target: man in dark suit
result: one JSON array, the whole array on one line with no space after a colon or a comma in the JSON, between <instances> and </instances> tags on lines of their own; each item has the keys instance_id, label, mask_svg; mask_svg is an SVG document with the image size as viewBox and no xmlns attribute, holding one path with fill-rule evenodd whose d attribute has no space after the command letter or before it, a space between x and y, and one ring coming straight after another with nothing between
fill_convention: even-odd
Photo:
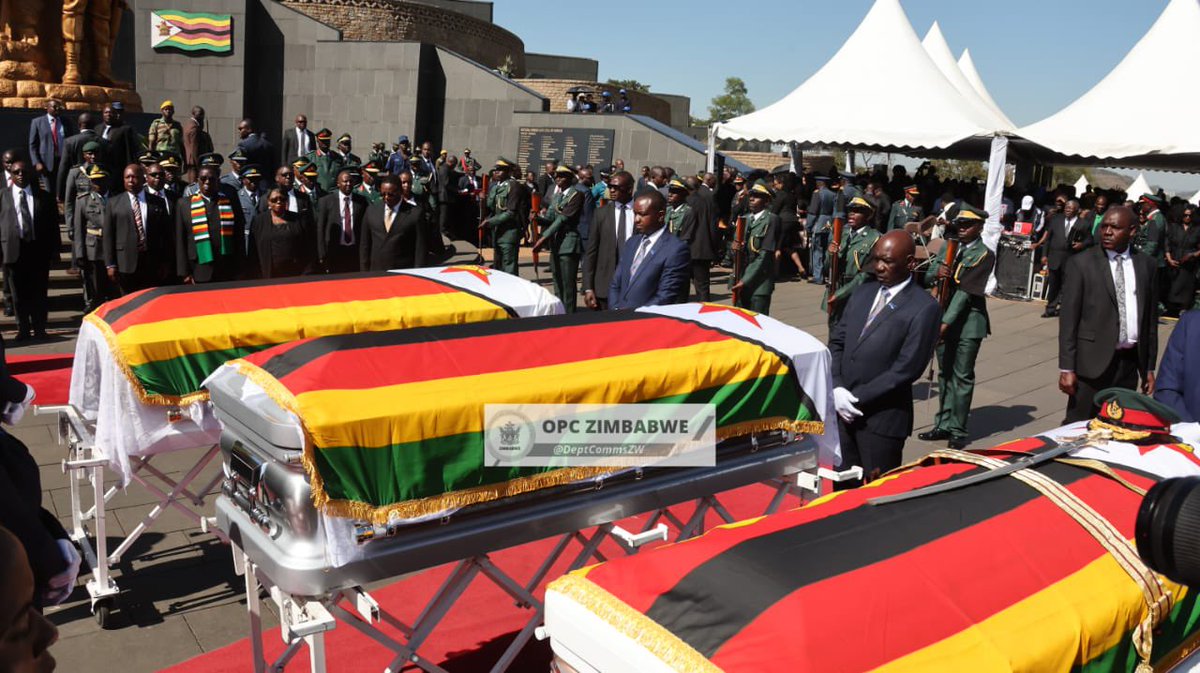
<instances>
[{"instance_id":1,"label":"man in dark suit","mask_svg":"<svg viewBox=\"0 0 1200 673\"><path fill-rule=\"evenodd\" d=\"M424 205L416 200L412 194L413 175L407 171L398 177L389 175L381 179L380 190L382 201L367 208L362 225L362 234L360 244L360 270L365 271L378 271L421 267L427 264L430 239L436 235Z\"/></svg>"},{"instance_id":2,"label":"man in dark suit","mask_svg":"<svg viewBox=\"0 0 1200 673\"><path fill-rule=\"evenodd\" d=\"M334 191L320 198L316 210L316 227L318 238L317 252L319 265L332 273L348 273L360 270L360 244L363 234L363 220L370 204L365 197L354 191L354 168L342 167L337 174Z\"/></svg>"},{"instance_id":3,"label":"man in dark suit","mask_svg":"<svg viewBox=\"0 0 1200 673\"><path fill-rule=\"evenodd\" d=\"M121 101L115 101L104 108L104 123L101 127L100 135L107 142L106 157L107 165L110 169L113 191L119 191L123 167L135 162L139 153L137 132L125 123L123 118L124 106Z\"/></svg>"},{"instance_id":4,"label":"man in dark suit","mask_svg":"<svg viewBox=\"0 0 1200 673\"><path fill-rule=\"evenodd\" d=\"M1172 332L1164 354L1155 384L1154 398L1173 408L1186 423L1200 420L1200 311L1189 311L1184 313Z\"/></svg>"},{"instance_id":5,"label":"man in dark suit","mask_svg":"<svg viewBox=\"0 0 1200 673\"><path fill-rule=\"evenodd\" d=\"M618 263L622 249L634 232L633 197L634 181L632 175L625 171L619 171L610 176L609 187L610 202L595 210L582 262L582 287L585 305L594 310L606 309L613 275Z\"/></svg>"},{"instance_id":6,"label":"man in dark suit","mask_svg":"<svg viewBox=\"0 0 1200 673\"><path fill-rule=\"evenodd\" d=\"M82 112L77 120L80 128L78 133L66 139L61 160L61 169L57 173L57 194L64 196L64 205L67 205L66 193L70 169L84 163L83 146L90 142L97 142L99 147L94 156L94 162L108 168L107 159L106 144L94 128L96 124L96 116L90 112Z\"/></svg>"},{"instance_id":7,"label":"man in dark suit","mask_svg":"<svg viewBox=\"0 0 1200 673\"><path fill-rule=\"evenodd\" d=\"M716 257L717 223L718 209L713 191L696 177L690 177L685 180L691 194L687 198L687 203L691 208L694 215L694 227L682 233L681 238L688 243L691 257L691 281L694 288L696 301L705 302L710 301L710 279L712 262Z\"/></svg>"},{"instance_id":8,"label":"man in dark suit","mask_svg":"<svg viewBox=\"0 0 1200 673\"><path fill-rule=\"evenodd\" d=\"M659 191L655 190L647 192L634 200L635 224L638 232L627 241L612 279L608 296L610 309L617 310L676 303L685 291L690 277L690 257L687 243L665 232L665 218L666 200Z\"/></svg>"},{"instance_id":9,"label":"man in dark suit","mask_svg":"<svg viewBox=\"0 0 1200 673\"><path fill-rule=\"evenodd\" d=\"M18 323L17 341L27 341L33 335L40 339L46 337L48 277L51 263L58 258L61 239L57 220L58 214L54 198L47 192L37 188L33 182L34 172L25 161L18 160L12 164L11 177L13 184L0 194L0 241L6 273L11 280L14 308Z\"/></svg>"},{"instance_id":10,"label":"man in dark suit","mask_svg":"<svg viewBox=\"0 0 1200 673\"><path fill-rule=\"evenodd\" d=\"M75 134L70 121L61 116L64 107L62 102L56 99L49 99L46 103L46 114L36 117L31 123L29 133L29 156L43 188L53 194L56 199L61 195L56 192L58 184L57 171L70 169L71 163L63 167L65 142L68 137Z\"/></svg>"},{"instance_id":11,"label":"man in dark suit","mask_svg":"<svg viewBox=\"0 0 1200 673\"><path fill-rule=\"evenodd\" d=\"M171 219L163 199L153 194L146 187L145 170L140 164L131 164L125 168L122 178L124 192L110 197L107 202L101 237L104 261L109 279L125 293L164 284L172 269L173 257L175 253ZM191 210L180 205L180 210ZM155 164L152 169L162 169Z\"/></svg>"},{"instance_id":12,"label":"man in dark suit","mask_svg":"<svg viewBox=\"0 0 1200 673\"><path fill-rule=\"evenodd\" d=\"M458 183L458 175L456 170L457 162L452 156L448 158L436 167L437 174L435 195L437 203L437 224L440 234L448 239L453 238L452 233L449 229L450 209L456 194L456 187Z\"/></svg>"},{"instance_id":13,"label":"man in dark suit","mask_svg":"<svg viewBox=\"0 0 1200 673\"><path fill-rule=\"evenodd\" d=\"M295 127L283 133L283 163L289 164L299 158L305 156L317 148L315 135L307 128L307 117L301 113L295 117Z\"/></svg>"},{"instance_id":14,"label":"man in dark suit","mask_svg":"<svg viewBox=\"0 0 1200 673\"><path fill-rule=\"evenodd\" d=\"M1063 283L1063 276L1067 260L1091 244L1092 240L1092 223L1090 219L1079 217L1080 203L1075 200L1070 200L1065 204L1063 212L1052 216L1047 220L1044 234L1036 245L1046 247L1048 274L1047 304L1042 317L1051 317L1058 315L1060 294Z\"/></svg>"},{"instance_id":15,"label":"man in dark suit","mask_svg":"<svg viewBox=\"0 0 1200 673\"><path fill-rule=\"evenodd\" d=\"M220 171L217 167L203 166L198 177L200 193L179 199L175 214L175 256L177 272L185 284L230 281L240 276L246 249L243 239L245 228L240 202L219 188Z\"/></svg>"},{"instance_id":16,"label":"man in dark suit","mask_svg":"<svg viewBox=\"0 0 1200 673\"><path fill-rule=\"evenodd\" d=\"M191 117L183 124L183 145L184 149L183 164L189 183L194 182L200 165L200 157L213 152L214 148L211 137L205 128L206 114L204 108L200 106L194 106L191 111Z\"/></svg>"},{"instance_id":17,"label":"man in dark suit","mask_svg":"<svg viewBox=\"0 0 1200 673\"><path fill-rule=\"evenodd\" d=\"M870 481L900 465L903 446L913 427L913 406L912 383L919 378L931 358L939 330L939 308L937 302L911 279L915 264L915 246L911 237L902 230L883 235L872 248L874 279L859 286L849 298L843 316L830 334L835 407L839 416L839 432L842 450L842 470L855 466L862 466L864 481ZM860 484L842 483L840 489Z\"/></svg>"},{"instance_id":18,"label":"man in dark suit","mask_svg":"<svg viewBox=\"0 0 1200 673\"><path fill-rule=\"evenodd\" d=\"M244 118L237 127L240 139L237 148L242 150L246 156L246 163L259 165L265 170L272 170L279 165L274 145L259 133L255 132L253 119Z\"/></svg>"},{"instance_id":19,"label":"man in dark suit","mask_svg":"<svg viewBox=\"0 0 1200 673\"><path fill-rule=\"evenodd\" d=\"M1129 248L1137 217L1128 207L1109 208L1099 228L1100 244L1070 258L1066 264L1059 329L1059 389L1069 396L1065 423L1093 418L1097 410L1093 400L1097 392L1110 387L1135 388L1141 378L1141 391L1152 395L1155 387L1154 372L1157 356L1156 260Z\"/></svg>"}]
</instances>

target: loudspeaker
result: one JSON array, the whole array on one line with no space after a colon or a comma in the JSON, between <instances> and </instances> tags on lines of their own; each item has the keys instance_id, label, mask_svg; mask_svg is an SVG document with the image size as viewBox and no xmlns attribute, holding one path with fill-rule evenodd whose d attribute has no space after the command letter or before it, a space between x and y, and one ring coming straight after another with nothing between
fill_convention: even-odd
<instances>
[{"instance_id":1,"label":"loudspeaker","mask_svg":"<svg viewBox=\"0 0 1200 673\"><path fill-rule=\"evenodd\" d=\"M1003 298L1026 300L1030 298L1034 256L1033 251L1028 248L1029 241L1026 237L1002 235L997 246L997 260L995 272L997 283L995 294Z\"/></svg>"}]
</instances>

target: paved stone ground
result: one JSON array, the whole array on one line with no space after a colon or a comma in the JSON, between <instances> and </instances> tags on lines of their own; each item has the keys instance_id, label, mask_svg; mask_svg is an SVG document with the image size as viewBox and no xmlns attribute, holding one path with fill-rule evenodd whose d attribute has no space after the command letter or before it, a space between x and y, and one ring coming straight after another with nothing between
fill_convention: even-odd
<instances>
[{"instance_id":1,"label":"paved stone ground","mask_svg":"<svg viewBox=\"0 0 1200 673\"><path fill-rule=\"evenodd\" d=\"M49 612L49 618L59 626L61 640L53 649L62 671L106 671L118 668L129 673L152 671L246 637L247 631L241 578L233 573L230 551L211 537L193 529L186 517L169 511L150 532L144 535L117 566L117 578L126 593L113 630L101 630L89 612L86 591L79 587L66 604ZM1066 399L1057 389L1056 321L1038 318L1043 304L990 300L994 334L984 342L977 369L978 383L970 425L971 437L979 447L1054 428L1062 417ZM59 466L64 451L55 442L55 423L50 417L28 417L14 432L29 445L40 465L47 506L69 525L68 483ZM824 314L818 311L821 289L808 283L781 283L774 297L773 315L824 340L827 334ZM120 536L134 528L150 508L151 496L133 487L110 501L110 548ZM12 354L73 351L73 341L67 328L79 314L64 310L53 315L55 325L64 332L50 343L9 349ZM917 386L916 433L929 427L936 408L936 392L924 381ZM189 467L193 454L166 456L158 466L176 477ZM914 459L937 447L914 439L908 442L905 458ZM1161 344L1165 345L1171 324L1160 325ZM7 337L14 328L10 318L0 323ZM524 276L534 277L528 258L521 269ZM548 285L549 271L543 262L540 280ZM264 614L267 627L277 624L273 615ZM716 300L728 301L724 293Z\"/></svg>"}]
</instances>

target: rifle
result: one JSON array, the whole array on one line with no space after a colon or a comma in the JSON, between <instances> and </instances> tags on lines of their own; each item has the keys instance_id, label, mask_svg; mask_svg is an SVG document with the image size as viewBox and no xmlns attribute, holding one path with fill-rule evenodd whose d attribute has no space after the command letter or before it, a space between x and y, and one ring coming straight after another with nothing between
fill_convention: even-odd
<instances>
[{"instance_id":1,"label":"rifle","mask_svg":"<svg viewBox=\"0 0 1200 673\"><path fill-rule=\"evenodd\" d=\"M540 238L540 225L539 214L541 209L542 199L542 194L533 193L531 196L531 203L532 205L529 224L530 228L530 239L534 245ZM540 262L540 253L535 250L532 254L535 277L540 276L539 266Z\"/></svg>"},{"instance_id":2,"label":"rifle","mask_svg":"<svg viewBox=\"0 0 1200 673\"><path fill-rule=\"evenodd\" d=\"M828 294L831 299L840 285L841 270L840 267L840 249L844 227L844 218L838 217L834 217L832 225L832 241L836 243L839 247L839 252L832 256L825 272L829 282ZM826 303L827 313L833 314L833 305L830 301Z\"/></svg>"},{"instance_id":3,"label":"rifle","mask_svg":"<svg viewBox=\"0 0 1200 673\"><path fill-rule=\"evenodd\" d=\"M937 297L940 307L943 312L947 309L951 294L950 285L953 279L952 274L946 278L939 280L937 288ZM959 243L957 236L952 238L947 236L942 260L948 267L952 265L957 254L957 250Z\"/></svg>"},{"instance_id":4,"label":"rifle","mask_svg":"<svg viewBox=\"0 0 1200 673\"><path fill-rule=\"evenodd\" d=\"M733 257L733 285L736 285L740 280L745 270L746 262L745 249L744 249L746 234L746 219L744 215L739 215L736 221L734 239L736 245ZM739 304L740 298L740 289L734 289L732 295L732 299L735 306Z\"/></svg>"},{"instance_id":5,"label":"rifle","mask_svg":"<svg viewBox=\"0 0 1200 673\"><path fill-rule=\"evenodd\" d=\"M486 203L490 185L490 174L485 174L482 179L480 192L478 196L479 202L478 206L479 210L479 224L477 232L477 264L483 264L484 260L483 252L484 238L484 222L487 218L487 203Z\"/></svg>"}]
</instances>

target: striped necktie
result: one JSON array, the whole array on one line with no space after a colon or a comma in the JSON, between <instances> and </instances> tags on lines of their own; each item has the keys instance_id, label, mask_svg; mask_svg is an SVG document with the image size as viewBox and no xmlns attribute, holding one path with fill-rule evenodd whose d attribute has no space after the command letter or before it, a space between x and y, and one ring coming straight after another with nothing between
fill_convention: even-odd
<instances>
[{"instance_id":1,"label":"striped necktie","mask_svg":"<svg viewBox=\"0 0 1200 673\"><path fill-rule=\"evenodd\" d=\"M872 307L868 315L863 328L860 333L860 337L863 335L889 302L889 288L882 288L880 291L875 303Z\"/></svg>"}]
</instances>

